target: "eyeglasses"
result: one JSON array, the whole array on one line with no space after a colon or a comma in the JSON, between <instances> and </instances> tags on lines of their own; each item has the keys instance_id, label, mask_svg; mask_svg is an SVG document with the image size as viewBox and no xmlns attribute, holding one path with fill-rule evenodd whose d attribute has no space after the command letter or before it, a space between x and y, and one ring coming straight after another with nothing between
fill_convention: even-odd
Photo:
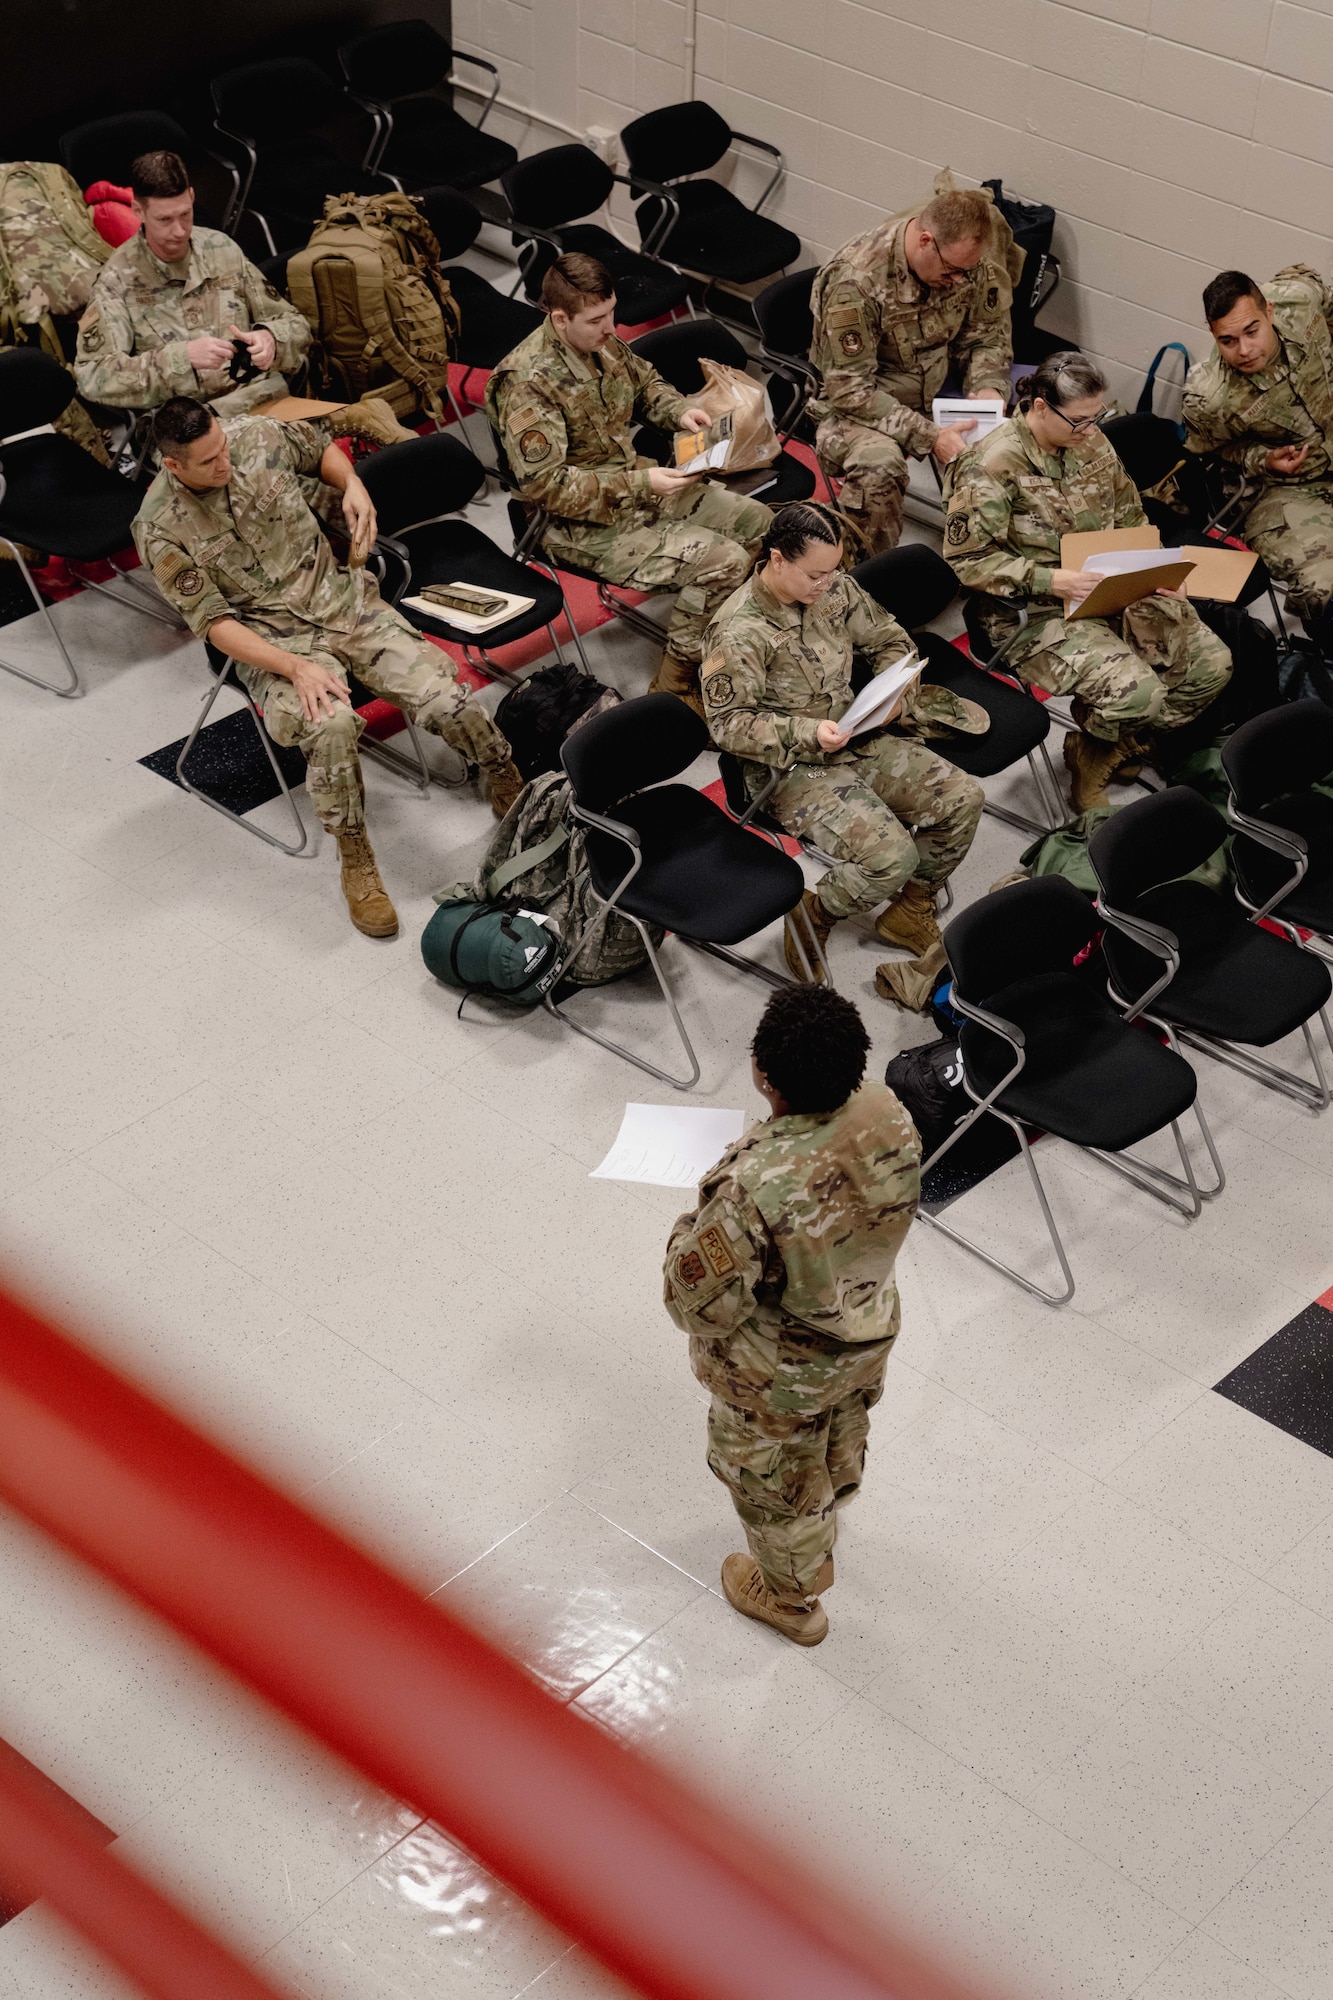
<instances>
[{"instance_id":1,"label":"eyeglasses","mask_svg":"<svg viewBox=\"0 0 1333 2000\"><path fill-rule=\"evenodd\" d=\"M938 244L932 245L937 260L949 280L961 280L973 277L977 265L963 267L952 264L944 256Z\"/></svg>"},{"instance_id":2,"label":"eyeglasses","mask_svg":"<svg viewBox=\"0 0 1333 2000\"><path fill-rule=\"evenodd\" d=\"M1061 418L1069 427L1072 433L1078 435L1085 434L1101 423L1108 413L1106 409L1102 408L1091 416L1075 420L1068 417L1066 413L1055 406L1050 404L1051 413Z\"/></svg>"}]
</instances>

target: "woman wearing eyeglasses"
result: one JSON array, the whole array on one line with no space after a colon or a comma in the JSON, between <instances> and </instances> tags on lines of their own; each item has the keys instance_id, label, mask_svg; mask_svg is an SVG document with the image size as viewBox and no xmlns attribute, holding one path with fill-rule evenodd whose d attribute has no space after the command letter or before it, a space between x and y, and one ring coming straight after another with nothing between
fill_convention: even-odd
<instances>
[{"instance_id":1,"label":"woman wearing eyeglasses","mask_svg":"<svg viewBox=\"0 0 1333 2000\"><path fill-rule=\"evenodd\" d=\"M1109 803L1105 786L1118 770L1126 777L1150 751L1150 731L1177 728L1206 708L1231 678L1231 654L1179 591L1160 591L1110 619L1066 620L1098 580L1094 574L1060 567L1062 535L1145 524L1140 495L1097 425L1104 415L1105 377L1087 356L1068 350L1050 356L1019 386L1019 412L955 460L945 475L947 514L944 552L965 588L980 593L980 621L993 645L1011 641L1003 664L1026 682L1053 694L1070 694L1078 729L1066 736L1064 751L1076 813ZM1029 622L1017 637L1016 606L1026 609Z\"/></svg>"}]
</instances>

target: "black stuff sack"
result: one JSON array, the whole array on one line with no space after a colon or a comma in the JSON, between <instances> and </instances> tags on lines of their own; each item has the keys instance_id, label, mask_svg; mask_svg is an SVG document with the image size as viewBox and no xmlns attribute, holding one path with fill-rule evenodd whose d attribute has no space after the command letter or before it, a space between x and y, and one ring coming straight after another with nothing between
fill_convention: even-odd
<instances>
[{"instance_id":1,"label":"black stuff sack","mask_svg":"<svg viewBox=\"0 0 1333 2000\"><path fill-rule=\"evenodd\" d=\"M534 673L500 700L495 713L496 724L510 744L513 759L525 781L561 768L560 751L565 738L576 725L620 699L618 694L572 664L556 664Z\"/></svg>"},{"instance_id":2,"label":"black stuff sack","mask_svg":"<svg viewBox=\"0 0 1333 2000\"><path fill-rule=\"evenodd\" d=\"M911 1118L921 1138L923 1158L929 1158L974 1106L963 1086L963 1066L956 1041L939 1041L909 1048L890 1060L885 1071L885 1083L895 1092Z\"/></svg>"}]
</instances>

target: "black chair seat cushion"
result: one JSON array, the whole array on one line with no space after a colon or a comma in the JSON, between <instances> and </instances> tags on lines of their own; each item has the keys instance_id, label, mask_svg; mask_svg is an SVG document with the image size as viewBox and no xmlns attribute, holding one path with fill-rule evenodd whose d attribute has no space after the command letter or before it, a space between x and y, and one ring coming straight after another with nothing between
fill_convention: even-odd
<instances>
[{"instance_id":1,"label":"black chair seat cushion","mask_svg":"<svg viewBox=\"0 0 1333 2000\"><path fill-rule=\"evenodd\" d=\"M613 280L617 303L617 322L631 327L670 313L688 297L688 281L669 267L629 249L606 230L596 225L579 224L561 227L558 232L565 253L587 253L605 266ZM560 253L554 245L538 240L531 242L525 266L525 291L531 299L538 295L544 275Z\"/></svg>"},{"instance_id":2,"label":"black chair seat cushion","mask_svg":"<svg viewBox=\"0 0 1333 2000\"><path fill-rule=\"evenodd\" d=\"M131 543L131 527L143 497L139 487L100 464L69 437L56 432L6 445L1 455L7 486L0 508L0 533L46 554L84 562L102 559L126 548Z\"/></svg>"},{"instance_id":3,"label":"black chair seat cushion","mask_svg":"<svg viewBox=\"0 0 1333 2000\"><path fill-rule=\"evenodd\" d=\"M945 687L984 708L990 719L990 729L980 736L952 733L946 738L932 738L928 745L956 768L981 780L997 774L1032 752L1049 735L1050 719L1043 703L969 662L959 650L934 633L916 634L916 643L929 659L922 681Z\"/></svg>"},{"instance_id":4,"label":"black chair seat cushion","mask_svg":"<svg viewBox=\"0 0 1333 2000\"><path fill-rule=\"evenodd\" d=\"M305 138L264 149L247 200L247 207L267 218L278 252L304 247L323 211L326 197L346 194L367 195L389 192L389 184L380 176L349 165L331 148Z\"/></svg>"},{"instance_id":5,"label":"black chair seat cushion","mask_svg":"<svg viewBox=\"0 0 1333 2000\"><path fill-rule=\"evenodd\" d=\"M393 105L393 132L381 166L401 180L410 191L437 181L458 189L473 188L497 179L518 157L513 145L479 128L438 98L416 96Z\"/></svg>"},{"instance_id":6,"label":"black chair seat cushion","mask_svg":"<svg viewBox=\"0 0 1333 2000\"><path fill-rule=\"evenodd\" d=\"M680 215L657 253L674 263L707 276L747 283L783 270L800 255L800 238L768 217L753 213L724 185L707 178L676 183L671 192L680 205ZM661 217L661 198L649 195L637 210L641 237L646 237Z\"/></svg>"},{"instance_id":7,"label":"black chair seat cushion","mask_svg":"<svg viewBox=\"0 0 1333 2000\"><path fill-rule=\"evenodd\" d=\"M1182 1115L1194 1101L1198 1083L1190 1065L1143 1030L1125 1022L1096 990L1070 972L1038 974L989 997L984 1006L1022 1030L1026 1041L1024 1069L997 1101L999 1108L1015 1118L1081 1146L1121 1152ZM960 1033L960 1047L970 1087L983 1098L1011 1068L1016 1057L1010 1044L978 1023L965 1022Z\"/></svg>"},{"instance_id":8,"label":"black chair seat cushion","mask_svg":"<svg viewBox=\"0 0 1333 2000\"><path fill-rule=\"evenodd\" d=\"M490 369L543 322L541 312L520 300L505 297L483 278L465 266L452 265L442 270L460 310L461 328L456 359L468 367Z\"/></svg>"},{"instance_id":9,"label":"black chair seat cushion","mask_svg":"<svg viewBox=\"0 0 1333 2000\"><path fill-rule=\"evenodd\" d=\"M1266 806L1257 817L1300 834L1307 844L1310 862L1302 882L1279 906L1275 914L1299 926L1325 933L1333 932L1333 796L1313 790ZM1233 836L1232 856L1241 888L1256 906L1261 906L1290 875L1294 864L1238 832Z\"/></svg>"},{"instance_id":10,"label":"black chair seat cushion","mask_svg":"<svg viewBox=\"0 0 1333 2000\"><path fill-rule=\"evenodd\" d=\"M768 842L734 825L720 808L690 786L669 783L636 794L615 807L609 815L637 829L642 844L643 864L618 905L647 923L710 942L734 946L791 910L804 892L804 878L798 864ZM586 827L586 848L593 885L600 895L610 895L627 870L632 855L623 841L594 827Z\"/></svg>"},{"instance_id":11,"label":"black chair seat cushion","mask_svg":"<svg viewBox=\"0 0 1333 2000\"><path fill-rule=\"evenodd\" d=\"M1146 892L1127 913L1166 927L1178 938L1181 960L1180 972L1151 1004L1151 1011L1178 1026L1244 1044L1267 1047L1295 1030L1328 1000L1333 984L1327 966L1301 948L1247 921L1233 900L1198 882L1175 881ZM1161 973L1165 961L1108 925L1103 942L1108 967L1118 992L1127 1000L1136 999Z\"/></svg>"},{"instance_id":12,"label":"black chair seat cushion","mask_svg":"<svg viewBox=\"0 0 1333 2000\"><path fill-rule=\"evenodd\" d=\"M419 593L423 585L463 582L482 588L521 594L536 599L532 608L481 635L466 633L448 623L445 616L434 618L402 604L402 615L422 631L451 641L491 649L510 643L554 621L564 611L560 589L540 572L515 561L480 530L465 522L444 521L413 529L401 538L413 564L409 594Z\"/></svg>"}]
</instances>

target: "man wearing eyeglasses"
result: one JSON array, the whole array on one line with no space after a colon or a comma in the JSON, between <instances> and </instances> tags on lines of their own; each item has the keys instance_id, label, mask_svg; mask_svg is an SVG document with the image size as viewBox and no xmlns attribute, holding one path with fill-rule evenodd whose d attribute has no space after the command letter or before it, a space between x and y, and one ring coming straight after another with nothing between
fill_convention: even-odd
<instances>
[{"instance_id":1,"label":"man wearing eyeglasses","mask_svg":"<svg viewBox=\"0 0 1333 2000\"><path fill-rule=\"evenodd\" d=\"M946 474L945 554L964 587L979 594L980 622L993 644L1006 643L1005 668L1046 693L1071 695L1076 729L1065 736L1064 752L1076 814L1110 803L1105 786L1134 776L1152 750L1152 732L1176 729L1200 713L1224 688L1232 674L1229 650L1178 590L1160 590L1111 617L1070 620L1070 614L1100 580L1094 573L1061 566L1062 535L1145 525L1140 495L1098 426L1105 415L1106 378L1086 355L1066 350L1049 357L1019 385L1020 411L959 457ZM1027 621L1020 631L1015 607L1025 609Z\"/></svg>"},{"instance_id":2,"label":"man wearing eyeglasses","mask_svg":"<svg viewBox=\"0 0 1333 2000\"><path fill-rule=\"evenodd\" d=\"M868 553L890 549L900 540L909 458L931 456L943 468L966 446L971 424L935 425L930 410L952 371L967 397L1009 397L1012 350L1010 326L1012 235L986 194L949 188L918 210L898 215L851 241L819 272L810 295L815 328L810 357L822 376L821 392L810 407L817 421L816 452L825 476L841 482L840 505L861 532Z\"/></svg>"}]
</instances>

